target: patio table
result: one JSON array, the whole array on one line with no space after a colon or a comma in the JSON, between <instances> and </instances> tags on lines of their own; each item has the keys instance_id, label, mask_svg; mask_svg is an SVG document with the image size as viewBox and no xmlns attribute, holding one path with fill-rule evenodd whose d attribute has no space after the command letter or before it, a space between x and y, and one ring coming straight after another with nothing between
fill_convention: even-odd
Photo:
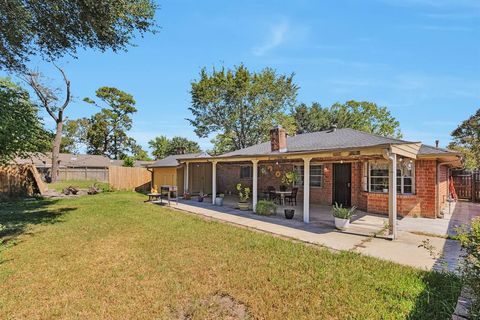
<instances>
[{"instance_id":1,"label":"patio table","mask_svg":"<svg viewBox=\"0 0 480 320\"><path fill-rule=\"evenodd\" d=\"M285 195L289 195L293 192L291 191L275 191L276 194L280 195L281 205L285 205Z\"/></svg>"}]
</instances>

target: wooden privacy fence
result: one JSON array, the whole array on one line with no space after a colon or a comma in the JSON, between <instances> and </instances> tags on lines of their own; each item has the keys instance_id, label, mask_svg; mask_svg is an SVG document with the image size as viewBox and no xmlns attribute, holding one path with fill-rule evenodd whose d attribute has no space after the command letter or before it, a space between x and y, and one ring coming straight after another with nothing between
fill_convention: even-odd
<instances>
[{"instance_id":1,"label":"wooden privacy fence","mask_svg":"<svg viewBox=\"0 0 480 320\"><path fill-rule=\"evenodd\" d=\"M108 181L108 176L109 172L108 168L60 168L59 171L59 180L87 180Z\"/></svg>"},{"instance_id":2,"label":"wooden privacy fence","mask_svg":"<svg viewBox=\"0 0 480 320\"><path fill-rule=\"evenodd\" d=\"M45 191L45 187L35 166L28 164L26 165L11 165L0 167L0 194L10 196L41 194Z\"/></svg>"},{"instance_id":3,"label":"wooden privacy fence","mask_svg":"<svg viewBox=\"0 0 480 320\"><path fill-rule=\"evenodd\" d=\"M150 190L151 177L151 172L145 168L135 167L130 167L110 166L109 169L108 179L110 187L115 190L132 190L141 192L145 192Z\"/></svg>"},{"instance_id":4,"label":"wooden privacy fence","mask_svg":"<svg viewBox=\"0 0 480 320\"><path fill-rule=\"evenodd\" d=\"M454 172L452 176L454 182L454 186L459 199L463 199L468 200L475 202L480 202L480 171L469 172L463 171L458 172Z\"/></svg>"}]
</instances>

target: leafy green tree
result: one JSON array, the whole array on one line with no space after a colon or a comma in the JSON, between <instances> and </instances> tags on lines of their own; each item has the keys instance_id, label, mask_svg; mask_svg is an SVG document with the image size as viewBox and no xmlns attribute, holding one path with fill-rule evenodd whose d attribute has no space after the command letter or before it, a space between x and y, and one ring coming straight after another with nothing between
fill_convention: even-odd
<instances>
[{"instance_id":1,"label":"leafy green tree","mask_svg":"<svg viewBox=\"0 0 480 320\"><path fill-rule=\"evenodd\" d=\"M101 108L101 111L95 114L90 118L85 140L87 147L87 152L91 154L100 154L105 155L113 159L120 159L127 153L133 142L132 138L128 137L127 132L132 128L132 121L131 117L137 110L135 107L135 101L132 95L113 87L101 87L96 92L96 97L100 99L106 107L102 107L96 102L89 98L85 98L84 101Z\"/></svg>"},{"instance_id":2,"label":"leafy green tree","mask_svg":"<svg viewBox=\"0 0 480 320\"><path fill-rule=\"evenodd\" d=\"M0 165L6 164L17 157L28 157L30 153L37 152L44 152L49 146L49 134L43 129L43 125L38 116L38 109L30 99L28 92L6 78L0 78Z\"/></svg>"},{"instance_id":3,"label":"leafy green tree","mask_svg":"<svg viewBox=\"0 0 480 320\"><path fill-rule=\"evenodd\" d=\"M79 153L81 145L84 144L85 139L86 135L86 131L89 125L89 122L87 118L81 118L76 120L69 120L65 121L63 128L63 133L61 143L60 152L65 153Z\"/></svg>"},{"instance_id":4,"label":"leafy green tree","mask_svg":"<svg viewBox=\"0 0 480 320\"><path fill-rule=\"evenodd\" d=\"M131 140L130 147L130 151L132 155L133 160L137 161L150 161L151 159L149 156L147 151L145 150L138 144L132 139Z\"/></svg>"},{"instance_id":5,"label":"leafy green tree","mask_svg":"<svg viewBox=\"0 0 480 320\"><path fill-rule=\"evenodd\" d=\"M195 133L200 137L207 137L212 133L221 134L220 138L228 137L233 149L241 149L258 143L267 139L269 131L274 125L278 124L278 116L294 105L298 88L293 82L293 75L277 75L274 70L267 68L259 72L250 72L243 64L231 70L214 69L210 75L204 68L200 73L200 79L191 83L192 106L188 109L192 112L193 118L188 120L195 128Z\"/></svg>"},{"instance_id":6,"label":"leafy green tree","mask_svg":"<svg viewBox=\"0 0 480 320\"><path fill-rule=\"evenodd\" d=\"M169 151L169 139L165 136L158 136L148 142L149 145L152 150L152 154L155 159L161 159L167 156Z\"/></svg>"},{"instance_id":7,"label":"leafy green tree","mask_svg":"<svg viewBox=\"0 0 480 320\"><path fill-rule=\"evenodd\" d=\"M317 103L313 103L311 107L307 107L304 103L295 107L292 112L293 116L296 121L297 131L300 133L320 131L330 129L334 124L339 128L350 128L379 135L398 138L402 137L399 122L394 118L386 107L379 107L374 103L363 101L359 102L352 100L343 104L337 103L328 108L323 108Z\"/></svg>"},{"instance_id":8,"label":"leafy green tree","mask_svg":"<svg viewBox=\"0 0 480 320\"><path fill-rule=\"evenodd\" d=\"M31 56L39 56L49 61L53 61L67 54L75 56L77 48L89 48L98 49L103 52L109 49L114 51L125 50L131 43L135 35L141 35L156 30L154 16L157 5L151 0L98 0L94 1L88 0L65 1L59 0L39 1L35 0L7 0L0 5L0 69L5 69L13 71L24 70L26 64Z\"/></svg>"},{"instance_id":9,"label":"leafy green tree","mask_svg":"<svg viewBox=\"0 0 480 320\"><path fill-rule=\"evenodd\" d=\"M197 142L189 140L189 139L183 137L175 136L170 140L169 147L169 154L195 153L197 153L201 151L200 147Z\"/></svg>"},{"instance_id":10,"label":"leafy green tree","mask_svg":"<svg viewBox=\"0 0 480 320\"><path fill-rule=\"evenodd\" d=\"M200 147L197 142L188 139L183 137L176 136L170 139L164 136L159 136L148 142L152 150L152 154L155 159L161 159L167 156L172 155L186 153L197 153L201 151Z\"/></svg>"},{"instance_id":11,"label":"leafy green tree","mask_svg":"<svg viewBox=\"0 0 480 320\"><path fill-rule=\"evenodd\" d=\"M465 167L468 169L475 169L480 168L480 109L478 109L475 114L474 114L460 124L451 134L454 140L449 146L449 148L462 152L464 156L465 160Z\"/></svg>"}]
</instances>

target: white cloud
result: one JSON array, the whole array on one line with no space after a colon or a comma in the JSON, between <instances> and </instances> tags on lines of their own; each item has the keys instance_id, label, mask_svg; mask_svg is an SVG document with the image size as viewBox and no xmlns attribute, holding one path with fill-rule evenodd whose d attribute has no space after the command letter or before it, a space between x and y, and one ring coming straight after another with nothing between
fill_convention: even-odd
<instances>
[{"instance_id":1,"label":"white cloud","mask_svg":"<svg viewBox=\"0 0 480 320\"><path fill-rule=\"evenodd\" d=\"M279 46L285 42L290 28L288 21L282 21L278 23L271 27L268 38L262 45L254 47L252 51L254 55L258 56L262 56L264 55L273 49Z\"/></svg>"}]
</instances>

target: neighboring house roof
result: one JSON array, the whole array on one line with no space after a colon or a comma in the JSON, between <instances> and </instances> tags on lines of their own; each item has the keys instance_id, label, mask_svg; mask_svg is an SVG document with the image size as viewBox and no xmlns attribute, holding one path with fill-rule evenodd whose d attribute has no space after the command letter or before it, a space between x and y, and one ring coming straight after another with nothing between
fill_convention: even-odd
<instances>
[{"instance_id":1,"label":"neighboring house roof","mask_svg":"<svg viewBox=\"0 0 480 320\"><path fill-rule=\"evenodd\" d=\"M156 161L152 164L147 166L151 168L158 167L176 167L180 164L178 160L183 159L205 158L211 157L206 153L189 153L191 154L187 154L171 155L166 157L160 160Z\"/></svg>"},{"instance_id":2,"label":"neighboring house roof","mask_svg":"<svg viewBox=\"0 0 480 320\"><path fill-rule=\"evenodd\" d=\"M135 160L134 163L134 167L147 167L155 162L156 161L147 161ZM109 165L116 166L123 166L124 162L124 160L111 160L111 164Z\"/></svg>"},{"instance_id":3,"label":"neighboring house roof","mask_svg":"<svg viewBox=\"0 0 480 320\"><path fill-rule=\"evenodd\" d=\"M111 160L107 157L100 155L76 154L60 153L59 155L60 167L108 167L112 164ZM27 159L23 159L17 158L14 162L18 164L25 164L29 163L33 164L37 167L51 167L51 153L46 153L44 154L36 154Z\"/></svg>"},{"instance_id":4,"label":"neighboring house roof","mask_svg":"<svg viewBox=\"0 0 480 320\"><path fill-rule=\"evenodd\" d=\"M287 153L315 151L336 150L358 148L376 147L384 145L416 143L408 141L386 137L346 128L343 129L329 130L303 134L287 137ZM271 151L271 144L270 141L262 143L249 147L224 154L219 157L249 156L250 155L271 155L281 153Z\"/></svg>"}]
</instances>

